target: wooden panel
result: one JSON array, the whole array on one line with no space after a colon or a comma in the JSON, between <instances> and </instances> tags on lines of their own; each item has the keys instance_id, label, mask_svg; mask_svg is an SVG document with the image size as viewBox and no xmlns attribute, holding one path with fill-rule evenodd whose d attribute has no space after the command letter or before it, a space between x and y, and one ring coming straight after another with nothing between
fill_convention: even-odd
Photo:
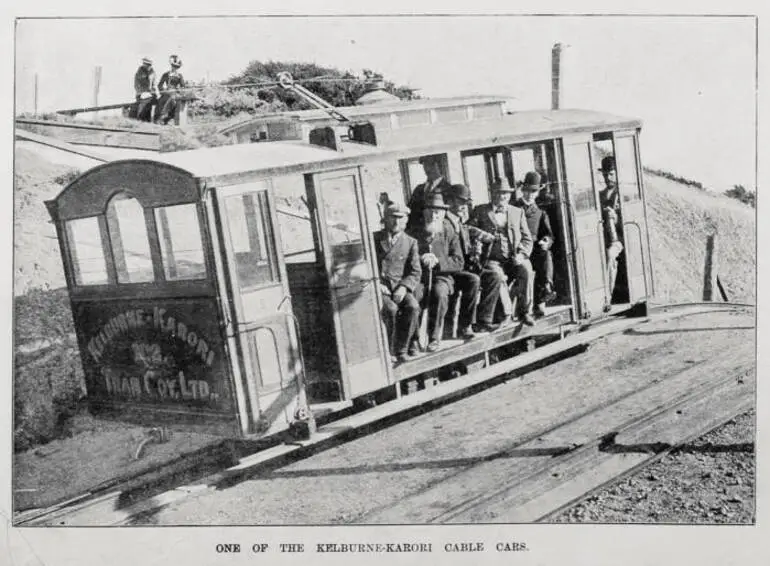
<instances>
[{"instance_id":1,"label":"wooden panel","mask_svg":"<svg viewBox=\"0 0 770 566\"><path fill-rule=\"evenodd\" d=\"M113 147L160 151L160 133L144 132L126 129L110 128L81 124L73 124L61 122L52 122L41 120L31 120L17 119L16 124L18 128L55 138L73 144L98 145Z\"/></svg>"}]
</instances>

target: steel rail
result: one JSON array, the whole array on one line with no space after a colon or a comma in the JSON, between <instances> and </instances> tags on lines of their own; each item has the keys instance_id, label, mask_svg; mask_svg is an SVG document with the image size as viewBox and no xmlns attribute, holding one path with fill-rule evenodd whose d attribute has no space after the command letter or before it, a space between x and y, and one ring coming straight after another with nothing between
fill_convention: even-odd
<instances>
[{"instance_id":1,"label":"steel rail","mask_svg":"<svg viewBox=\"0 0 770 566\"><path fill-rule=\"evenodd\" d=\"M737 377L746 374L746 370L742 369L730 372L676 396L640 416L629 420L609 434L605 432L591 441L563 455L553 457L543 466L515 486L506 485L495 491L463 502L435 518L431 522L444 523L463 515L483 510L491 502L498 504L508 496L521 489L522 484L536 482L550 478L553 467L568 467L574 463L578 464L585 459L593 456L610 437L637 432L646 428L662 418L689 405L693 405L706 398L717 390L735 381ZM591 493L586 493L533 520L541 521L574 504L579 500L588 497ZM591 491L595 491L620 479L613 477ZM648 389L660 383L653 383L640 389ZM693 436L700 436L706 432L697 431ZM634 466L636 470L641 469L645 464ZM677 445L671 445L668 450L674 449ZM572 478L566 477L565 482ZM704 364L713 360L707 360Z\"/></svg>"}]
</instances>

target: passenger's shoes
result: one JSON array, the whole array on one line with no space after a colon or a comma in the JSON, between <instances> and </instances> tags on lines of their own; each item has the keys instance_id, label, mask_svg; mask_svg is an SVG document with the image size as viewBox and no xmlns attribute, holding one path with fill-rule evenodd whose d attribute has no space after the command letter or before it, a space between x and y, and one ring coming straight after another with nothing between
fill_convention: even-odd
<instances>
[{"instance_id":1,"label":"passenger's shoes","mask_svg":"<svg viewBox=\"0 0 770 566\"><path fill-rule=\"evenodd\" d=\"M475 337L475 333L470 325L460 331L460 335L462 339L467 340L473 339Z\"/></svg>"},{"instance_id":2,"label":"passenger's shoes","mask_svg":"<svg viewBox=\"0 0 770 566\"><path fill-rule=\"evenodd\" d=\"M552 285L550 284L546 284L545 290L544 303L550 303L556 299L557 298L557 294L553 289Z\"/></svg>"},{"instance_id":3,"label":"passenger's shoes","mask_svg":"<svg viewBox=\"0 0 770 566\"><path fill-rule=\"evenodd\" d=\"M523 323L524 324L528 326L533 326L535 325L535 321L532 315L530 314L524 314L521 319Z\"/></svg>"},{"instance_id":4,"label":"passenger's shoes","mask_svg":"<svg viewBox=\"0 0 770 566\"><path fill-rule=\"evenodd\" d=\"M440 344L438 341L431 341L428 345L426 349L429 352L435 352L439 350Z\"/></svg>"},{"instance_id":5,"label":"passenger's shoes","mask_svg":"<svg viewBox=\"0 0 770 566\"><path fill-rule=\"evenodd\" d=\"M397 355L397 359L398 363L404 363L409 361L412 360L413 355L412 357L409 353L401 353Z\"/></svg>"},{"instance_id":6,"label":"passenger's shoes","mask_svg":"<svg viewBox=\"0 0 770 566\"><path fill-rule=\"evenodd\" d=\"M542 317L546 315L545 307L545 303L543 302L535 306L534 311L534 315L538 317Z\"/></svg>"},{"instance_id":7,"label":"passenger's shoes","mask_svg":"<svg viewBox=\"0 0 770 566\"><path fill-rule=\"evenodd\" d=\"M409 356L414 357L418 356L420 352L420 349L418 341L414 340L410 345L408 351Z\"/></svg>"},{"instance_id":8,"label":"passenger's shoes","mask_svg":"<svg viewBox=\"0 0 770 566\"><path fill-rule=\"evenodd\" d=\"M476 331L480 333L490 333L495 331L498 327L497 325L490 323L481 323L476 325Z\"/></svg>"}]
</instances>

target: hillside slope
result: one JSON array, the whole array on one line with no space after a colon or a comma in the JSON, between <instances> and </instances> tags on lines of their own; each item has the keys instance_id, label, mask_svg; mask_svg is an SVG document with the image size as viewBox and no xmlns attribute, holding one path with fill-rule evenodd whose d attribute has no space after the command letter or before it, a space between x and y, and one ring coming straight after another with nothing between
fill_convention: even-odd
<instances>
[{"instance_id":1,"label":"hillside slope","mask_svg":"<svg viewBox=\"0 0 770 566\"><path fill-rule=\"evenodd\" d=\"M730 301L754 303L756 276L756 226L755 209L728 197L700 190L655 175L644 175L651 250L656 298L665 302L698 301L702 299L703 280L707 235L716 232L720 280L725 287Z\"/></svg>"}]
</instances>

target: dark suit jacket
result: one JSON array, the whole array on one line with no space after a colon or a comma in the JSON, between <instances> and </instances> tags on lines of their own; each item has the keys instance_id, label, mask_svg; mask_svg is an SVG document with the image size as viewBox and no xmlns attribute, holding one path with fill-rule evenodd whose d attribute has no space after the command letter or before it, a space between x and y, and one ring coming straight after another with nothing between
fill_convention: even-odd
<instances>
[{"instance_id":1,"label":"dark suit jacket","mask_svg":"<svg viewBox=\"0 0 770 566\"><path fill-rule=\"evenodd\" d=\"M410 212L407 224L407 230L413 232L418 231L422 221L422 215L424 207L425 197L425 189L426 183L420 183L413 191L408 205ZM446 200L450 193L451 185L445 178L442 178L436 187L436 190L441 192Z\"/></svg>"},{"instance_id":2,"label":"dark suit jacket","mask_svg":"<svg viewBox=\"0 0 770 566\"><path fill-rule=\"evenodd\" d=\"M528 257L530 256L533 246L532 238L524 212L519 208L507 204L507 236L512 255L519 252ZM483 230L492 234L497 233L497 226L495 222L494 207L490 204L485 204L475 207L469 223Z\"/></svg>"},{"instance_id":3,"label":"dark suit jacket","mask_svg":"<svg viewBox=\"0 0 770 566\"><path fill-rule=\"evenodd\" d=\"M619 240L619 236L622 224L621 219L621 211L619 190L616 188L611 195L609 189L605 188L599 192L605 240L605 245L608 246L614 242ZM616 217L614 223L609 215L607 209L611 209L615 211Z\"/></svg>"},{"instance_id":4,"label":"dark suit jacket","mask_svg":"<svg viewBox=\"0 0 770 566\"><path fill-rule=\"evenodd\" d=\"M554 238L553 231L552 231L548 214L544 211L536 204L528 205L523 201L519 200L514 204L524 211L529 229L534 241L536 242L546 238L553 244ZM533 246L535 251L540 250L540 246Z\"/></svg>"},{"instance_id":5,"label":"dark suit jacket","mask_svg":"<svg viewBox=\"0 0 770 566\"><path fill-rule=\"evenodd\" d=\"M416 286L420 281L422 270L419 258L417 241L405 233L401 233L392 247L390 243L390 236L385 229L374 233L375 246L380 274L380 281L389 288L392 293L401 285L413 293Z\"/></svg>"},{"instance_id":6,"label":"dark suit jacket","mask_svg":"<svg viewBox=\"0 0 770 566\"><path fill-rule=\"evenodd\" d=\"M459 237L449 221L445 219L443 222L443 230L431 239L421 228L411 234L417 241L420 255L427 253L432 253L438 258L438 264L434 269L433 273L438 276L447 275L462 270L464 266L464 260ZM423 279L427 275L427 270L423 270Z\"/></svg>"}]
</instances>

